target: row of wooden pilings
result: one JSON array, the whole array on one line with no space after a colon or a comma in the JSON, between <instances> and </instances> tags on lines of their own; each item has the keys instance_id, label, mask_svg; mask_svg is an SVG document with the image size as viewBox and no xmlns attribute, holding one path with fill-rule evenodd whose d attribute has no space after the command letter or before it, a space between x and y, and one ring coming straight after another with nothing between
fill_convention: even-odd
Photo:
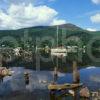
<instances>
[{"instance_id":1,"label":"row of wooden pilings","mask_svg":"<svg viewBox=\"0 0 100 100\"><path fill-rule=\"evenodd\" d=\"M70 88L72 87L64 89L60 89L56 90L55 88L55 90L51 89L50 92L50 100L63 100L62 98L65 97L63 98L67 97L66 98L70 95L72 95L72 99L70 100L79 100L79 89L84 86L80 83L80 74L77 68L77 62L75 61L73 61L73 81L72 86L74 84L78 85L76 84L81 84L75 88ZM83 97L88 98L89 96L89 91L87 87L84 87L82 91L81 90L81 95L83 95ZM55 67L54 76L54 83L52 84L58 85L60 85L56 83L57 75L57 70ZM56 92L60 92L61 94L60 93L61 97L56 95ZM68 94L66 92L67 90ZM67 100L65 98L64 100ZM85 90L85 94L84 92Z\"/></svg>"}]
</instances>

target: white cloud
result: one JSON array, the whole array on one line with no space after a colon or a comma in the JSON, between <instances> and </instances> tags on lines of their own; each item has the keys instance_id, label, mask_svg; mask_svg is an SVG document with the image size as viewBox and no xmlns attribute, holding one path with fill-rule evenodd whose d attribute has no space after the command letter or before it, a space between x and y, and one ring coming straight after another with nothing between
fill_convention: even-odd
<instances>
[{"instance_id":1,"label":"white cloud","mask_svg":"<svg viewBox=\"0 0 100 100\"><path fill-rule=\"evenodd\" d=\"M96 29L92 28L88 28L85 30L92 31L98 31Z\"/></svg>"},{"instance_id":2,"label":"white cloud","mask_svg":"<svg viewBox=\"0 0 100 100\"><path fill-rule=\"evenodd\" d=\"M61 19L57 19L58 12L51 8L44 5L40 6L34 6L31 4L26 5L22 4L24 5L19 5L11 4L9 8L7 9L6 13L2 10L0 10L0 29L17 29L27 27L36 26L45 25L49 25L62 24L66 22L66 21Z\"/></svg>"},{"instance_id":3,"label":"white cloud","mask_svg":"<svg viewBox=\"0 0 100 100\"><path fill-rule=\"evenodd\" d=\"M100 23L100 13L98 13L90 17L91 21L94 23Z\"/></svg>"},{"instance_id":4,"label":"white cloud","mask_svg":"<svg viewBox=\"0 0 100 100\"><path fill-rule=\"evenodd\" d=\"M32 3L30 4L36 5L45 4L46 3L56 1L54 0L0 0L3 1L6 3L10 4L14 3L12 4L23 4L23 3L27 5L27 4Z\"/></svg>"},{"instance_id":5,"label":"white cloud","mask_svg":"<svg viewBox=\"0 0 100 100\"><path fill-rule=\"evenodd\" d=\"M25 4L34 3L40 0L0 0L3 1L6 3L15 4L19 4L24 3Z\"/></svg>"},{"instance_id":6,"label":"white cloud","mask_svg":"<svg viewBox=\"0 0 100 100\"><path fill-rule=\"evenodd\" d=\"M100 0L92 0L92 2L96 4L100 4Z\"/></svg>"},{"instance_id":7,"label":"white cloud","mask_svg":"<svg viewBox=\"0 0 100 100\"><path fill-rule=\"evenodd\" d=\"M47 0L50 2L57 1L55 0Z\"/></svg>"},{"instance_id":8,"label":"white cloud","mask_svg":"<svg viewBox=\"0 0 100 100\"><path fill-rule=\"evenodd\" d=\"M52 23L50 24L53 25L59 25L67 23L65 22L67 21L63 20L54 19Z\"/></svg>"}]
</instances>

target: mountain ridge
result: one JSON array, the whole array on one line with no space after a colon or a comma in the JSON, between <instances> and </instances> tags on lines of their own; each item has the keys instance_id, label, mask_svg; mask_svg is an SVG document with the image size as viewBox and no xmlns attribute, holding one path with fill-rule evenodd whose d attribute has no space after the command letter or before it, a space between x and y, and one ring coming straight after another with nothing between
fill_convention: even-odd
<instances>
[{"instance_id":1,"label":"mountain ridge","mask_svg":"<svg viewBox=\"0 0 100 100\"><path fill-rule=\"evenodd\" d=\"M37 26L33 27L25 28L14 30L0 30L0 36L1 38L7 36L11 36L15 38L16 39L18 39L18 41L22 41L20 39L27 33L29 36L30 38L31 36L34 41L36 40L36 37L40 37L51 36L54 38L56 38L57 34L57 25L53 26ZM63 36L60 34L65 34L66 38L66 39L71 36L77 36L82 40L83 40L86 45L87 40L88 42L89 40L89 39L95 35L100 35L100 31L94 32L88 31L81 28L73 24L70 23L66 24L58 25L59 27L59 37ZM62 29L66 29L64 31L64 33ZM60 38L59 39L61 42Z\"/></svg>"},{"instance_id":2,"label":"mountain ridge","mask_svg":"<svg viewBox=\"0 0 100 100\"><path fill-rule=\"evenodd\" d=\"M76 29L83 30L83 29L76 25L69 23L65 24L58 25L48 26L35 26L22 28L18 29L14 29L4 30L0 30L1 31L13 31L25 29L36 28L45 28L52 27L50 28L55 27L59 26L59 28L67 28L68 30L72 30L70 29L75 30Z\"/></svg>"}]
</instances>

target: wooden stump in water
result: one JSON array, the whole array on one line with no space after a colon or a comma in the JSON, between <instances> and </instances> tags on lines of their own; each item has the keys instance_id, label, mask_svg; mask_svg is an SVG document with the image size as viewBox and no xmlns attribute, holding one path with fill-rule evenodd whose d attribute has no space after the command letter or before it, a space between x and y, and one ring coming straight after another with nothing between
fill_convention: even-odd
<instances>
[{"instance_id":1,"label":"wooden stump in water","mask_svg":"<svg viewBox=\"0 0 100 100\"><path fill-rule=\"evenodd\" d=\"M0 83L4 82L3 81L3 76L0 76Z\"/></svg>"},{"instance_id":2,"label":"wooden stump in water","mask_svg":"<svg viewBox=\"0 0 100 100\"><path fill-rule=\"evenodd\" d=\"M73 82L75 83L79 83L80 81L80 74L77 68L77 62L75 61L73 61Z\"/></svg>"},{"instance_id":3,"label":"wooden stump in water","mask_svg":"<svg viewBox=\"0 0 100 100\"><path fill-rule=\"evenodd\" d=\"M25 79L25 84L28 85L29 83L29 73L25 73L24 75Z\"/></svg>"}]
</instances>

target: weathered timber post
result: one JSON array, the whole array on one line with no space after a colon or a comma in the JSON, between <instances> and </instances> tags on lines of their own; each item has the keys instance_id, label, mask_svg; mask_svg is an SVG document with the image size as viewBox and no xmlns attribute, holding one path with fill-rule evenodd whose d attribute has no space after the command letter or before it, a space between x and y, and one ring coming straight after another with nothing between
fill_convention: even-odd
<instances>
[{"instance_id":1,"label":"weathered timber post","mask_svg":"<svg viewBox=\"0 0 100 100\"><path fill-rule=\"evenodd\" d=\"M54 78L53 76L54 80L54 83L56 83L58 78L58 70L56 66L54 69L54 76L53 74Z\"/></svg>"},{"instance_id":2,"label":"weathered timber post","mask_svg":"<svg viewBox=\"0 0 100 100\"><path fill-rule=\"evenodd\" d=\"M75 61L73 61L73 83L78 84L80 81L80 76L79 72L77 68L77 62ZM78 89L76 89L78 88L74 89L74 98L72 99L77 100L78 100L78 92L77 94Z\"/></svg>"},{"instance_id":3,"label":"weathered timber post","mask_svg":"<svg viewBox=\"0 0 100 100\"><path fill-rule=\"evenodd\" d=\"M0 54L0 67L2 67L2 54Z\"/></svg>"},{"instance_id":4,"label":"weathered timber post","mask_svg":"<svg viewBox=\"0 0 100 100\"><path fill-rule=\"evenodd\" d=\"M77 62L75 61L73 61L73 83L79 83L80 81L80 76L79 72L77 68Z\"/></svg>"}]
</instances>

